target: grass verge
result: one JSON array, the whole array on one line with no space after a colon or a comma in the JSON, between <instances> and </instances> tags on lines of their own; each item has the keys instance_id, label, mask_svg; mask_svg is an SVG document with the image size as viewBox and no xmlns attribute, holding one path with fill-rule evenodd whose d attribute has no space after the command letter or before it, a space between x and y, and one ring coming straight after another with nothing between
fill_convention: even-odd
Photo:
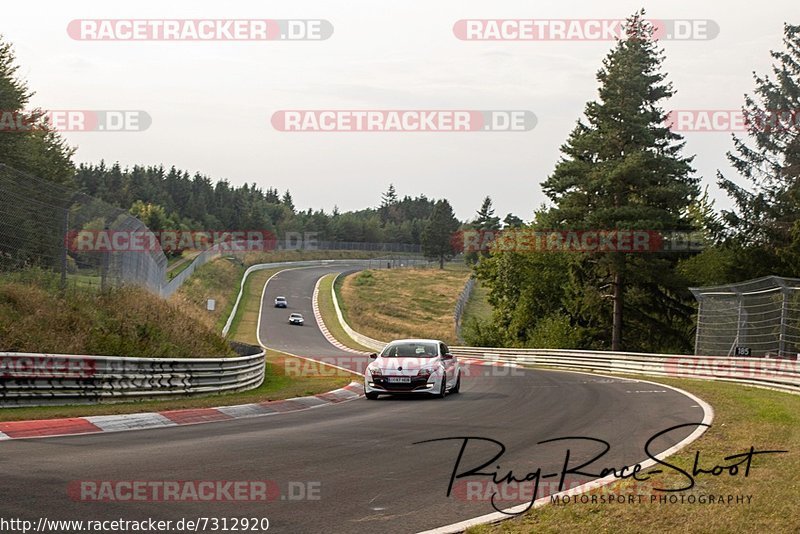
<instances>
[{"instance_id":1,"label":"grass verge","mask_svg":"<svg viewBox=\"0 0 800 534\"><path fill-rule=\"evenodd\" d=\"M441 339L449 343L456 341L453 313L457 299L470 275L469 270L440 270L393 269L389 270L366 270L347 276L342 283L338 295L348 324L357 331L372 338L383 340L412 337Z\"/></svg>"},{"instance_id":2,"label":"grass verge","mask_svg":"<svg viewBox=\"0 0 800 534\"><path fill-rule=\"evenodd\" d=\"M369 348L361 345L355 341L346 333L338 319L333 302L332 293L332 285L337 276L335 273L324 276L321 280L319 286L318 304L320 313L324 322L330 333L334 338L344 345L352 349L365 352L375 352Z\"/></svg>"},{"instance_id":3,"label":"grass verge","mask_svg":"<svg viewBox=\"0 0 800 534\"><path fill-rule=\"evenodd\" d=\"M25 273L5 275L0 286L0 351L63 354L123 355L130 357L150 357L155 358L222 357L235 355L226 342L206 323L195 321L192 312L171 301L165 301L143 289L132 287L113 288L102 291L72 285L61 292L58 288L58 277L45 271L32 270Z\"/></svg>"},{"instance_id":4,"label":"grass verge","mask_svg":"<svg viewBox=\"0 0 800 534\"><path fill-rule=\"evenodd\" d=\"M249 391L188 398L181 398L158 401L144 401L109 404L38 407L3 408L0 412L0 421L11 421L122 414L180 409L202 408L280 400L294 397L315 395L343 387L351 382L352 378L338 373L295 376L295 374L286 372L287 369L300 369L304 361L281 352L268 350L266 354L267 359L265 380L261 386Z\"/></svg>"},{"instance_id":5,"label":"grass verge","mask_svg":"<svg viewBox=\"0 0 800 534\"><path fill-rule=\"evenodd\" d=\"M666 461L691 473L696 453L700 452L700 466L709 469L716 465L729 465L737 461L723 460L727 456L747 452L752 445L758 450L789 450L787 454L755 456L748 478L743 469L734 477L726 471L720 476L697 474L695 488L675 494L684 496L753 495L749 504L663 504L650 502L650 495L663 495L653 487L676 488L685 486L687 478L669 469L645 482L621 481L586 495L644 495L642 503L587 504L573 503L556 505L550 504L499 524L475 527L467 530L468 534L482 534L579 531L589 532L637 533L642 531L721 532L796 532L800 521L800 507L796 505L800 492L800 396L721 382L637 377L675 386L695 394L711 404L716 412L710 429L699 439Z\"/></svg>"},{"instance_id":6,"label":"grass verge","mask_svg":"<svg viewBox=\"0 0 800 534\"><path fill-rule=\"evenodd\" d=\"M243 266L238 261L225 258L218 258L199 267L195 271L169 300L180 306L192 315L194 319L219 333L231 312L237 296L244 271ZM207 310L207 299L215 299L215 308L212 312Z\"/></svg>"},{"instance_id":7,"label":"grass verge","mask_svg":"<svg viewBox=\"0 0 800 534\"><path fill-rule=\"evenodd\" d=\"M491 318L493 310L492 306L488 303L488 296L489 292L487 288L483 287L479 280L474 286L467 304L464 309L462 317L462 324L466 324L471 321L476 320L486 320Z\"/></svg>"}]
</instances>

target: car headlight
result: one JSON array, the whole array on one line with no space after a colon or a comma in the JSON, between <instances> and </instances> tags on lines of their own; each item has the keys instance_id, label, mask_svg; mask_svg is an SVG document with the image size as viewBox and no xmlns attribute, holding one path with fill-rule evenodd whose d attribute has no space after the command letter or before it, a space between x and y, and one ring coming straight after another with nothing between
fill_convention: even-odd
<instances>
[{"instance_id":1,"label":"car headlight","mask_svg":"<svg viewBox=\"0 0 800 534\"><path fill-rule=\"evenodd\" d=\"M375 367L368 367L368 370L373 377L378 377L382 376L382 374L379 368Z\"/></svg>"},{"instance_id":2,"label":"car headlight","mask_svg":"<svg viewBox=\"0 0 800 534\"><path fill-rule=\"evenodd\" d=\"M418 372L417 376L428 376L434 373L435 373L436 369L434 368L421 368Z\"/></svg>"}]
</instances>

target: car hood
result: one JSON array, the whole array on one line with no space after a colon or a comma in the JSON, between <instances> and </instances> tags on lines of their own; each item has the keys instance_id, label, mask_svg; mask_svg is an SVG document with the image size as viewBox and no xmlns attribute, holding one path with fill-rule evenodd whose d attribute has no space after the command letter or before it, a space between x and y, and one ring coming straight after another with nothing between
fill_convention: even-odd
<instances>
[{"instance_id":1,"label":"car hood","mask_svg":"<svg viewBox=\"0 0 800 534\"><path fill-rule=\"evenodd\" d=\"M382 374L388 375L409 376L415 376L420 369L424 367L438 367L441 361L441 357L428 357L424 358L406 357L402 357L382 358L380 357L369 364L380 369Z\"/></svg>"}]
</instances>

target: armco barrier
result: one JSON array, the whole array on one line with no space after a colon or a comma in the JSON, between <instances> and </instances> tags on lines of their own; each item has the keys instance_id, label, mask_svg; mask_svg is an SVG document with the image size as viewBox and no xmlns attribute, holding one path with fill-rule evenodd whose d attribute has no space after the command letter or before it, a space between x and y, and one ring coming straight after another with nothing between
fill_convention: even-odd
<instances>
[{"instance_id":1,"label":"armco barrier","mask_svg":"<svg viewBox=\"0 0 800 534\"><path fill-rule=\"evenodd\" d=\"M261 348L239 343L231 343L240 357L229 358L183 359L178 358L166 359L134 358L106 356L55 355L0 352L0 407L78 404L162 398L247 390L257 387L263 382L265 369L264 353Z\"/></svg>"},{"instance_id":2,"label":"armco barrier","mask_svg":"<svg viewBox=\"0 0 800 534\"><path fill-rule=\"evenodd\" d=\"M331 286L332 299L336 314L341 326L347 334L349 336L358 343L363 346L379 352L382 350L386 343L374 339L357 332L350 327L345 320L338 302L338 300L335 289L338 278L347 273L340 273L334 280Z\"/></svg>"},{"instance_id":3,"label":"armco barrier","mask_svg":"<svg viewBox=\"0 0 800 534\"><path fill-rule=\"evenodd\" d=\"M459 342L464 342L461 335L462 319L463 313L474 289L476 281L474 275L468 279L457 300L454 312L455 333Z\"/></svg>"},{"instance_id":4,"label":"armco barrier","mask_svg":"<svg viewBox=\"0 0 800 534\"><path fill-rule=\"evenodd\" d=\"M452 351L459 356L475 358L502 363L515 363L520 365L543 366L569 370L637 374L666 377L719 380L800 393L800 361L787 359L745 358L684 355L549 349L527 349L452 347Z\"/></svg>"},{"instance_id":5,"label":"armco barrier","mask_svg":"<svg viewBox=\"0 0 800 534\"><path fill-rule=\"evenodd\" d=\"M726 357L599 351L555 349L528 349L451 346L452 352L461 357L531 366L539 366L578 371L637 374L660 377L689 378L735 382L741 384L796 393L800 393L800 360L786 359ZM375 340L357 332L348 325L340 311L337 297L334 291L333 299L339 321L346 333L361 344L379 351L385 346L386 342Z\"/></svg>"}]
</instances>

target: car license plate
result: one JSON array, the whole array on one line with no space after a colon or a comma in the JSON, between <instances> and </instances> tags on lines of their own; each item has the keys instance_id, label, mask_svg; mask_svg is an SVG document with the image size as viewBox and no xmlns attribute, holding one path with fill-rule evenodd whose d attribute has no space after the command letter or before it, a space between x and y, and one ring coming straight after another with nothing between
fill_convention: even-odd
<instances>
[{"instance_id":1,"label":"car license plate","mask_svg":"<svg viewBox=\"0 0 800 534\"><path fill-rule=\"evenodd\" d=\"M390 383L409 383L411 382L411 378L409 377L388 377L389 384Z\"/></svg>"}]
</instances>

